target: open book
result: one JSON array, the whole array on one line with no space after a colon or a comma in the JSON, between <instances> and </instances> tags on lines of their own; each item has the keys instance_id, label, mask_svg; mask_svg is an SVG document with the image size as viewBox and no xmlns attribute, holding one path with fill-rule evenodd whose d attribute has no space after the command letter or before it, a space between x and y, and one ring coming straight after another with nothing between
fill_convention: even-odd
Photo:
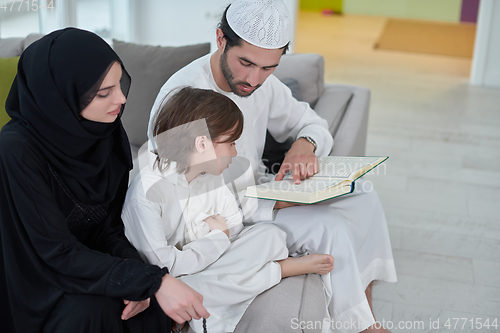
<instances>
[{"instance_id":1,"label":"open book","mask_svg":"<svg viewBox=\"0 0 500 333\"><path fill-rule=\"evenodd\" d=\"M290 173L281 181L274 181L255 186L248 186L245 196L250 197L274 200L310 204L336 197L353 192L355 180L359 178L385 161L388 157L373 156L365 157L335 156L326 156L318 159L319 163L319 172L312 177L302 181L299 185L295 184Z\"/></svg>"}]
</instances>

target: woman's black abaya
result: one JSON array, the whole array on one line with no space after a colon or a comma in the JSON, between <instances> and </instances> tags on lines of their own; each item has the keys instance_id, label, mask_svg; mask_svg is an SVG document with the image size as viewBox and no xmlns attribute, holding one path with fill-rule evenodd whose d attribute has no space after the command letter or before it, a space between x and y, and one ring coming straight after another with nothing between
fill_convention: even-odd
<instances>
[{"instance_id":1,"label":"woman's black abaya","mask_svg":"<svg viewBox=\"0 0 500 333\"><path fill-rule=\"evenodd\" d=\"M93 99L112 64L121 61L112 49L99 37L92 33L68 27L52 33L31 45L21 56L16 77L7 100L6 109L12 119L2 130L0 137L0 273L1 332L10 332L9 327L19 333L40 332L78 332L68 325L79 327L81 332L168 332L169 321L153 299L167 270L142 262L137 252L125 238L120 214L128 183L128 172L132 165L129 143L119 117L112 123L99 123L80 118L80 113ZM142 300L151 297L151 305L148 310L122 323L120 317L124 300ZM123 66L121 88L126 97L131 81Z\"/></svg>"}]
</instances>

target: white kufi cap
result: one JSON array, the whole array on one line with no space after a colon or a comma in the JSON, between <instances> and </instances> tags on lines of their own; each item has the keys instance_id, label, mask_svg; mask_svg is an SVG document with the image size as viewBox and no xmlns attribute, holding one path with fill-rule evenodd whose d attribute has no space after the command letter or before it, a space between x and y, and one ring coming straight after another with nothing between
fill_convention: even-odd
<instances>
[{"instance_id":1,"label":"white kufi cap","mask_svg":"<svg viewBox=\"0 0 500 333\"><path fill-rule=\"evenodd\" d=\"M227 21L229 25L237 35L247 42L256 46L267 49L278 49L284 47L290 41L291 35L290 13L282 0L235 0L230 6L227 11Z\"/></svg>"}]
</instances>

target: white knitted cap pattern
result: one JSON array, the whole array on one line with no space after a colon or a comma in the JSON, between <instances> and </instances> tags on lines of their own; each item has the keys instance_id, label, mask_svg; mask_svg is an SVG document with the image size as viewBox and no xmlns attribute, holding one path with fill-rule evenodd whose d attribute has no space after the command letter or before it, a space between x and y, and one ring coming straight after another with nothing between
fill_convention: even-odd
<instances>
[{"instance_id":1,"label":"white knitted cap pattern","mask_svg":"<svg viewBox=\"0 0 500 333\"><path fill-rule=\"evenodd\" d=\"M290 41L291 35L290 13L282 0L235 0L230 6L227 11L227 21L229 25L237 35L250 44L267 49L278 49L283 47Z\"/></svg>"}]
</instances>

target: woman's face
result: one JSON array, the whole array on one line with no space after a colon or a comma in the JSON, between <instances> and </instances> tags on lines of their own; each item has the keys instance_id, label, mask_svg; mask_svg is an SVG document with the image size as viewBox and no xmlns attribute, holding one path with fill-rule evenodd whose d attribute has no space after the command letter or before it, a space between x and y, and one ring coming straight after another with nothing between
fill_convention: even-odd
<instances>
[{"instance_id":1,"label":"woman's face","mask_svg":"<svg viewBox=\"0 0 500 333\"><path fill-rule=\"evenodd\" d=\"M122 104L126 103L126 98L123 94L120 84L122 73L120 62L115 62L110 69L103 81L93 100L81 111L80 116L88 120L105 123L111 123L115 121L121 109Z\"/></svg>"}]
</instances>

